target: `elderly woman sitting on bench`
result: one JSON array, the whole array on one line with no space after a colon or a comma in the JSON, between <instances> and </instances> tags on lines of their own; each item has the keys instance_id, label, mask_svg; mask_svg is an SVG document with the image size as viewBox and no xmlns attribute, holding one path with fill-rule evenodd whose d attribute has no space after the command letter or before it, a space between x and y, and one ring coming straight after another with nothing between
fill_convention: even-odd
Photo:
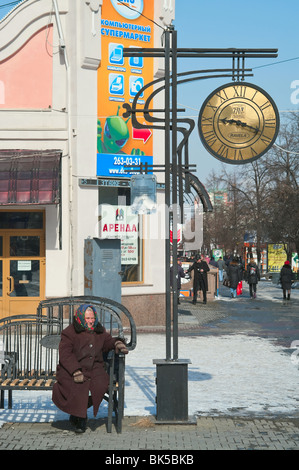
<instances>
[{"instance_id":1,"label":"elderly woman sitting on bench","mask_svg":"<svg viewBox=\"0 0 299 470\"><path fill-rule=\"evenodd\" d=\"M75 428L75 432L81 433L86 430L87 416L87 408L93 405L93 412L95 417L101 402L108 389L109 377L104 367L103 354L115 349L116 353L129 353L122 338L113 338L105 329L98 320L96 309L92 305L84 304L79 307L73 319L73 323L62 331L59 349L59 363L57 367L57 381L53 387L52 400L57 407L70 415L70 421Z\"/></svg>"}]
</instances>

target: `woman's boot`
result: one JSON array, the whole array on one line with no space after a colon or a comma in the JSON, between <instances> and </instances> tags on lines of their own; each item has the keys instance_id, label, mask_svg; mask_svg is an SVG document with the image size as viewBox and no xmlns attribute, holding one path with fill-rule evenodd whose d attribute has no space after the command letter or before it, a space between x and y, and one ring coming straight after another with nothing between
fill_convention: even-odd
<instances>
[{"instance_id":1,"label":"woman's boot","mask_svg":"<svg viewBox=\"0 0 299 470\"><path fill-rule=\"evenodd\" d=\"M75 431L77 433L84 433L86 431L87 419L88 418L77 418L77 423Z\"/></svg>"}]
</instances>

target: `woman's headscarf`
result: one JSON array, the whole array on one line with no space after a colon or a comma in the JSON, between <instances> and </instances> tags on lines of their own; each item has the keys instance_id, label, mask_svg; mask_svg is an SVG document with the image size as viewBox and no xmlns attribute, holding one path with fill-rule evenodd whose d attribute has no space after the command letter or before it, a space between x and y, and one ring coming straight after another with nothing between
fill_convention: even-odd
<instances>
[{"instance_id":1,"label":"woman's headscarf","mask_svg":"<svg viewBox=\"0 0 299 470\"><path fill-rule=\"evenodd\" d=\"M96 310L92 305L88 304L82 304L84 305L80 305L74 316L75 319L78 323L80 325L84 328L88 330L94 330L98 323L98 319ZM91 328L88 327L85 318L85 313L87 309L87 308L91 308L93 310L95 318L94 326Z\"/></svg>"}]
</instances>

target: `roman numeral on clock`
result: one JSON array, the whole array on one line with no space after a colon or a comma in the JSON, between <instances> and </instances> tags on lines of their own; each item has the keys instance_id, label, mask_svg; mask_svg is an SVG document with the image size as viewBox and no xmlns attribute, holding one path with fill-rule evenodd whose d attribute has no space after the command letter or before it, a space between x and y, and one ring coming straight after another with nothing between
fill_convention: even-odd
<instances>
[{"instance_id":1,"label":"roman numeral on clock","mask_svg":"<svg viewBox=\"0 0 299 470\"><path fill-rule=\"evenodd\" d=\"M209 146L213 146L216 141L217 143L217 139L213 131L210 131L203 134L203 135L206 141Z\"/></svg>"}]
</instances>

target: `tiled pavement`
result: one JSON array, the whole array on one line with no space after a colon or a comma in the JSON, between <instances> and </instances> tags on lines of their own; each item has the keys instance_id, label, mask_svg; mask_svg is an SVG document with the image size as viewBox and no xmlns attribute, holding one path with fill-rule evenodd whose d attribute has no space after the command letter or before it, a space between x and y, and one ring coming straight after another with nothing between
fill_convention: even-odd
<instances>
[{"instance_id":1,"label":"tiled pavement","mask_svg":"<svg viewBox=\"0 0 299 470\"><path fill-rule=\"evenodd\" d=\"M135 451L165 451L170 451L177 455L187 455L188 451L205 450L299 450L299 419L269 419L218 417L200 417L195 424L173 425L155 424L155 418L124 418L122 434L117 434L114 428L111 434L107 433L104 419L89 420L86 432L82 434L75 434L66 420L52 423L29 423L5 424L0 430L0 450L101 450L104 458L112 455L109 451L127 451L125 455L138 455ZM124 455L116 452L115 456ZM188 452L194 456L194 452Z\"/></svg>"}]
</instances>

